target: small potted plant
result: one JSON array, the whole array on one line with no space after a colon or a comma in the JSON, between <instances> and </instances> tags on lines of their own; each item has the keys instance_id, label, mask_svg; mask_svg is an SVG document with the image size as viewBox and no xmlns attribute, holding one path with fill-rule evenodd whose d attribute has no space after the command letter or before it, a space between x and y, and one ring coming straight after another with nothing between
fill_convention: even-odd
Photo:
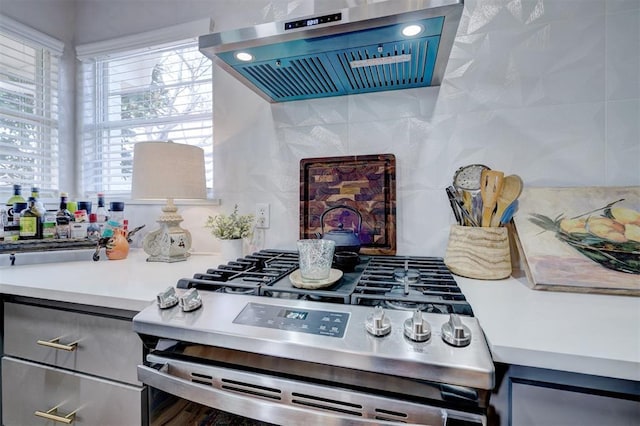
<instances>
[{"instance_id":1,"label":"small potted plant","mask_svg":"<svg viewBox=\"0 0 640 426\"><path fill-rule=\"evenodd\" d=\"M228 215L222 214L208 217L205 227L210 229L212 235L220 240L221 254L228 260L236 259L243 256L243 239L250 237L252 230L254 219L253 214L241 215L238 212L238 205L236 204L232 213Z\"/></svg>"}]
</instances>

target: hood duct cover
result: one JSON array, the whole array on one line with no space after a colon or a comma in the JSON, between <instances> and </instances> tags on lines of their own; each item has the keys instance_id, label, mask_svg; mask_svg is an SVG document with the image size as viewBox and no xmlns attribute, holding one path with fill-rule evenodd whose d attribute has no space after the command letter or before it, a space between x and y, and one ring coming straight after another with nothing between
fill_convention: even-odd
<instances>
[{"instance_id":1,"label":"hood duct cover","mask_svg":"<svg viewBox=\"0 0 640 426\"><path fill-rule=\"evenodd\" d=\"M463 7L463 0L391 0L289 21L258 25L254 27L201 36L199 42L201 51L269 102L277 102L440 85L456 33ZM410 24L416 25L420 32L411 36L402 35L402 30ZM237 59L244 54L245 60Z\"/></svg>"}]
</instances>

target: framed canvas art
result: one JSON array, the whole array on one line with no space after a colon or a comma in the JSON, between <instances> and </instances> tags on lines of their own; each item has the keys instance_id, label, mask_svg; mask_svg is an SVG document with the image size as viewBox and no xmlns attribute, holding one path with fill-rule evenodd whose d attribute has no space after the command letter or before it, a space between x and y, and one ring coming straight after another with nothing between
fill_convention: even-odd
<instances>
[{"instance_id":1,"label":"framed canvas art","mask_svg":"<svg viewBox=\"0 0 640 426\"><path fill-rule=\"evenodd\" d=\"M625 187L525 188L520 198L520 208L514 219L515 234L520 256L523 261L529 284L533 289L618 294L640 296L640 187Z\"/></svg>"}]
</instances>

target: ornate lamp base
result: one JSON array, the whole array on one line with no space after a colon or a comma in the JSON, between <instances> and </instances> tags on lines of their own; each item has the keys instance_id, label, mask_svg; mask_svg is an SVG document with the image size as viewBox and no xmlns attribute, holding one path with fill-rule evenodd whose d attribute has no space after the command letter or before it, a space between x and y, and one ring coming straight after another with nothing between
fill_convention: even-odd
<instances>
[{"instance_id":1,"label":"ornate lamp base","mask_svg":"<svg viewBox=\"0 0 640 426\"><path fill-rule=\"evenodd\" d=\"M143 241L143 249L149 255L148 262L172 262L185 261L190 255L189 251L191 247L191 235L189 231L180 227L179 223L183 221L181 215L177 214L177 208L174 204L172 199L168 199L166 204L162 209L163 213L156 222L160 225L160 229L151 232L146 235Z\"/></svg>"}]
</instances>

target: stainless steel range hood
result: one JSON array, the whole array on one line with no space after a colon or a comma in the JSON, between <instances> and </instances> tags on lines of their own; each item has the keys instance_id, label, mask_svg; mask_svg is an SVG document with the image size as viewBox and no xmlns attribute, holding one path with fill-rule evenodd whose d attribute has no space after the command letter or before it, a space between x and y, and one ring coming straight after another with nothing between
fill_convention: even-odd
<instances>
[{"instance_id":1,"label":"stainless steel range hood","mask_svg":"<svg viewBox=\"0 0 640 426\"><path fill-rule=\"evenodd\" d=\"M286 21L263 24L252 27L201 36L199 40L200 51L217 62L222 67L268 101L278 102L430 86L436 86L441 83L463 9L463 0L389 0ZM410 24L416 25L417 34L405 36L402 30Z\"/></svg>"}]
</instances>

